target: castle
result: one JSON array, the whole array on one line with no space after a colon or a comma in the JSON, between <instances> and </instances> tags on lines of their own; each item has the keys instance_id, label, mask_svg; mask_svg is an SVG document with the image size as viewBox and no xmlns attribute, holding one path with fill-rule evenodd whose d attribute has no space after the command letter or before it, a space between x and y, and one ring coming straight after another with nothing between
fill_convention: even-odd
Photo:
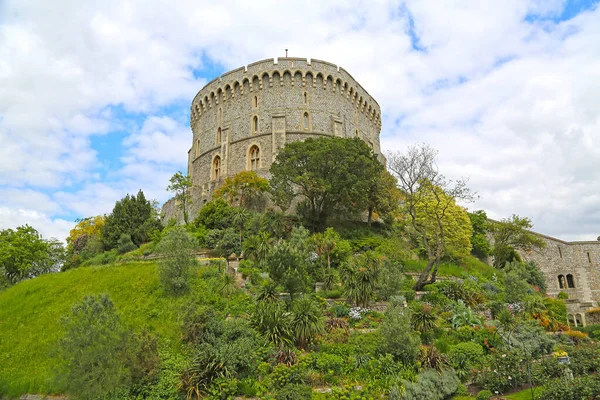
<instances>
[{"instance_id":1,"label":"castle","mask_svg":"<svg viewBox=\"0 0 600 400\"><path fill-rule=\"evenodd\" d=\"M328 62L298 58L280 58L259 61L228 72L210 82L201 89L192 101L190 123L192 134L192 145L188 152L188 171L193 183L190 215L195 215L225 178L246 170L252 170L264 177L269 177L269 168L281 148L287 143L321 136L358 137L365 141L383 161L380 147L381 113L379 105L346 70ZM586 324L586 310L595 306L600 300L600 242L568 242L538 234L546 243L546 248L521 255L524 259L534 261L545 275L550 296L555 296L562 291L569 295L567 302L570 320L574 324ZM163 205L164 220L175 218L182 221L182 214L173 198Z\"/></svg>"},{"instance_id":2,"label":"castle","mask_svg":"<svg viewBox=\"0 0 600 400\"><path fill-rule=\"evenodd\" d=\"M191 215L195 215L225 178L246 170L256 171L260 176L268 177L270 167L280 149L288 143L321 136L358 137L365 141L382 160L380 147L381 113L379 105L357 81L344 69L328 62L301 58L279 58L276 63L274 59L262 60L228 72L210 82L200 90L192 101L190 123L192 134L192 144L188 154L188 174L193 181ZM170 200L163 208L168 217L180 216L174 201Z\"/></svg>"}]
</instances>

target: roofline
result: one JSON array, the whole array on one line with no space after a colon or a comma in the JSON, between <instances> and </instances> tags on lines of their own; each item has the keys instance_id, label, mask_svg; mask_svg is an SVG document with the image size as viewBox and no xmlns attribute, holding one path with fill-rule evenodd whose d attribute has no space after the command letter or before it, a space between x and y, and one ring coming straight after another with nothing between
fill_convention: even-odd
<instances>
[{"instance_id":1,"label":"roofline","mask_svg":"<svg viewBox=\"0 0 600 400\"><path fill-rule=\"evenodd\" d=\"M537 232L532 230L527 231L531 233L543 238L549 239L558 242L568 245L593 244L600 244L600 241L567 241L554 237ZM496 223L501 223L501 221L498 221L490 218L486 218L491 222Z\"/></svg>"}]
</instances>

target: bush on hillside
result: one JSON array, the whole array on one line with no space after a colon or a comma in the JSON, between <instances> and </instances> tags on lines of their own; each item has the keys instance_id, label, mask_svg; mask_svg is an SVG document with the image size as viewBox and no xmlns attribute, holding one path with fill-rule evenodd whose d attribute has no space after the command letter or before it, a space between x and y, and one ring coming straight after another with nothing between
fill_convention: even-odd
<instances>
[{"instance_id":1,"label":"bush on hillside","mask_svg":"<svg viewBox=\"0 0 600 400\"><path fill-rule=\"evenodd\" d=\"M440 373L434 370L427 370L419 375L416 382L404 382L405 389L404 400L442 400L447 398L451 395L455 393L460 382L455 373L451 370L446 370Z\"/></svg>"},{"instance_id":2,"label":"bush on hillside","mask_svg":"<svg viewBox=\"0 0 600 400\"><path fill-rule=\"evenodd\" d=\"M157 253L163 258L158 262L159 270L159 278L166 292L172 294L181 294L187 291L189 286L189 280L191 276L191 268L198 263L192 252L196 247L196 242L186 231L183 227L176 227L169 231L161 241L157 248Z\"/></svg>"},{"instance_id":3,"label":"bush on hillside","mask_svg":"<svg viewBox=\"0 0 600 400\"><path fill-rule=\"evenodd\" d=\"M130 235L125 233L120 235L120 237L117 243L117 252L120 254L124 254L131 251L135 250L137 247L133 242Z\"/></svg>"}]
</instances>

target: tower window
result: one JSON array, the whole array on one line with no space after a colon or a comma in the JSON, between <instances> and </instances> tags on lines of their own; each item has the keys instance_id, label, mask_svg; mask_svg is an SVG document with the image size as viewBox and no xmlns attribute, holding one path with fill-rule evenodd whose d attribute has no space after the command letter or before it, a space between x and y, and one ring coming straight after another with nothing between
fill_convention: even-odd
<instances>
[{"instance_id":1,"label":"tower window","mask_svg":"<svg viewBox=\"0 0 600 400\"><path fill-rule=\"evenodd\" d=\"M359 133L358 129L355 129L355 130L354 134L357 139L359 137Z\"/></svg>"},{"instance_id":2,"label":"tower window","mask_svg":"<svg viewBox=\"0 0 600 400\"><path fill-rule=\"evenodd\" d=\"M254 96L253 99L253 107L256 108L258 107L258 100L257 96Z\"/></svg>"},{"instance_id":3,"label":"tower window","mask_svg":"<svg viewBox=\"0 0 600 400\"><path fill-rule=\"evenodd\" d=\"M222 131L220 127L219 127L217 131L216 139L216 143L219 144L221 143L222 139Z\"/></svg>"},{"instance_id":4,"label":"tower window","mask_svg":"<svg viewBox=\"0 0 600 400\"><path fill-rule=\"evenodd\" d=\"M200 154L200 139L196 139L195 154L197 158Z\"/></svg>"},{"instance_id":5,"label":"tower window","mask_svg":"<svg viewBox=\"0 0 600 400\"><path fill-rule=\"evenodd\" d=\"M563 257L562 252L562 250L560 246L556 246L558 247L559 257L561 258Z\"/></svg>"},{"instance_id":6,"label":"tower window","mask_svg":"<svg viewBox=\"0 0 600 400\"><path fill-rule=\"evenodd\" d=\"M563 275L559 275L558 277L559 287L561 289L567 288L566 287L565 279Z\"/></svg>"},{"instance_id":7,"label":"tower window","mask_svg":"<svg viewBox=\"0 0 600 400\"><path fill-rule=\"evenodd\" d=\"M258 117L256 116L254 116L252 120L252 133L257 133L259 130L259 124Z\"/></svg>"},{"instance_id":8,"label":"tower window","mask_svg":"<svg viewBox=\"0 0 600 400\"><path fill-rule=\"evenodd\" d=\"M587 252L587 256L589 264L590 263L592 263L591 257L589 252Z\"/></svg>"},{"instance_id":9,"label":"tower window","mask_svg":"<svg viewBox=\"0 0 600 400\"><path fill-rule=\"evenodd\" d=\"M304 104L308 104L308 96L307 92L304 92L303 96Z\"/></svg>"},{"instance_id":10,"label":"tower window","mask_svg":"<svg viewBox=\"0 0 600 400\"><path fill-rule=\"evenodd\" d=\"M258 146L254 145L250 148L249 154L250 158L249 163L250 170L256 170L260 168L260 150Z\"/></svg>"},{"instance_id":11,"label":"tower window","mask_svg":"<svg viewBox=\"0 0 600 400\"><path fill-rule=\"evenodd\" d=\"M305 112L303 115L303 126L305 130L309 130L310 121L308 112Z\"/></svg>"},{"instance_id":12,"label":"tower window","mask_svg":"<svg viewBox=\"0 0 600 400\"><path fill-rule=\"evenodd\" d=\"M220 178L221 166L221 161L220 156L216 156L213 161L213 179L216 180Z\"/></svg>"}]
</instances>

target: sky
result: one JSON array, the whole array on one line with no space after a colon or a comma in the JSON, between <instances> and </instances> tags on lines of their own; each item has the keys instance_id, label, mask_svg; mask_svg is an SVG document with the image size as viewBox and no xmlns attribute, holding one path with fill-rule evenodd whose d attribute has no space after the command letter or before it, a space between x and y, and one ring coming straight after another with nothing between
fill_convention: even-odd
<instances>
[{"instance_id":1,"label":"sky","mask_svg":"<svg viewBox=\"0 0 600 400\"><path fill-rule=\"evenodd\" d=\"M142 188L147 197L164 203L170 196L165 187L176 170L185 171L192 137L188 122L191 99L204 84L227 71L261 59L283 57L287 47L290 56L325 60L344 67L377 100L382 110L381 145L385 151L404 151L408 146L426 142L439 151L439 170L450 179L468 179L468 185L480 198L468 208L485 210L491 218L500 219L515 214L532 218L535 231L567 240L595 240L600 234L600 8L597 0L490 0L382 1L374 0L282 1L124 0L86 1L0 0L0 230L29 223L46 237L65 238L77 218L109 213L117 200Z\"/></svg>"}]
</instances>

